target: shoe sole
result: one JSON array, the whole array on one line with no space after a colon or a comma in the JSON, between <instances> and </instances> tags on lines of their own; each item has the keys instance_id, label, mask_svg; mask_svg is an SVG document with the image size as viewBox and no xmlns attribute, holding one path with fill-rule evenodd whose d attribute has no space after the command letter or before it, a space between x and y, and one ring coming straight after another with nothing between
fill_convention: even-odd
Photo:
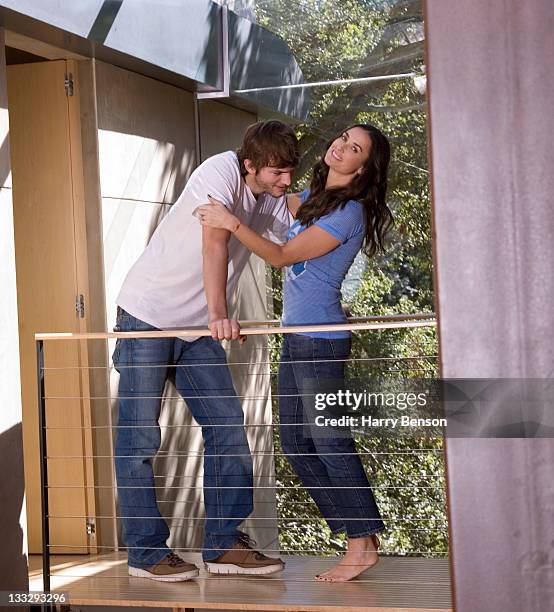
<instances>
[{"instance_id":1,"label":"shoe sole","mask_svg":"<svg viewBox=\"0 0 554 612\"><path fill-rule=\"evenodd\" d=\"M246 568L233 564L215 563L205 562L205 567L208 572L212 574L233 575L266 575L278 572L284 570L284 564L278 564L255 568Z\"/></svg>"},{"instance_id":2,"label":"shoe sole","mask_svg":"<svg viewBox=\"0 0 554 612\"><path fill-rule=\"evenodd\" d=\"M174 582L187 581L195 578L199 576L199 571L198 569L180 573L179 574L159 575L154 574L146 570L129 566L128 571L129 575L135 577L140 577L162 582Z\"/></svg>"}]
</instances>

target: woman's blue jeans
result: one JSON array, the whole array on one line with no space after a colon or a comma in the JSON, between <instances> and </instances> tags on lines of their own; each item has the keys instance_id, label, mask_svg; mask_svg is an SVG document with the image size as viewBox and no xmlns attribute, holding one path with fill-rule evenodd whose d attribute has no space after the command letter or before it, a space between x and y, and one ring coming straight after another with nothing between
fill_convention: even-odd
<instances>
[{"instance_id":1,"label":"woman's blue jeans","mask_svg":"<svg viewBox=\"0 0 554 612\"><path fill-rule=\"evenodd\" d=\"M340 432L346 437L335 437L331 430L319 432L313 436L314 396L306 393L307 388L331 392L334 385L339 389L344 383L345 360L350 356L351 339L328 339L288 333L284 338L279 373L280 436L282 448L297 475L314 500L333 533L345 531L349 538L362 537L382 531L384 527L375 499L350 432Z\"/></svg>"},{"instance_id":2,"label":"woman's blue jeans","mask_svg":"<svg viewBox=\"0 0 554 612\"><path fill-rule=\"evenodd\" d=\"M186 342L178 338L134 339L119 339L113 357L114 365L120 374L119 389L119 414L115 450L115 462L120 513L122 519L124 540L128 550L129 565L137 567L151 566L163 559L170 551L166 544L169 529L157 506L152 461L160 446L161 437L158 419L169 366L175 366L175 384L201 428L204 441L204 500L206 514L203 559L212 561L235 544L241 534L237 527L253 510L253 484L252 461L244 427L244 416L232 382L224 351L220 344L209 337L202 337L193 342ZM119 309L117 323L119 331L153 331L154 327Z\"/></svg>"}]
</instances>

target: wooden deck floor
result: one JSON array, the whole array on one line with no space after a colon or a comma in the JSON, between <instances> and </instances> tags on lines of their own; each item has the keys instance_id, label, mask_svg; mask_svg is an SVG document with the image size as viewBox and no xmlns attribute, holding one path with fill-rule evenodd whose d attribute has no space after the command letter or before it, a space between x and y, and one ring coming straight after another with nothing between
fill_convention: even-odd
<instances>
[{"instance_id":1,"label":"wooden deck floor","mask_svg":"<svg viewBox=\"0 0 554 612\"><path fill-rule=\"evenodd\" d=\"M178 583L159 583L146 579L129 577L127 573L126 556L120 552L96 556L54 556L52 566L52 590L69 592L70 604L78 605L127 606L218 610L256 610L270 612L443 612L452 610L448 562L444 559L431 559L384 557L377 566L354 581L342 585L315 582L313 576L337 562L330 558L304 557L283 557L287 563L285 571L272 577L218 577L207 574L202 568L199 578L193 581ZM30 559L30 590L42 590L41 557L33 555ZM199 555L187 555L187 559L202 567Z\"/></svg>"}]
</instances>

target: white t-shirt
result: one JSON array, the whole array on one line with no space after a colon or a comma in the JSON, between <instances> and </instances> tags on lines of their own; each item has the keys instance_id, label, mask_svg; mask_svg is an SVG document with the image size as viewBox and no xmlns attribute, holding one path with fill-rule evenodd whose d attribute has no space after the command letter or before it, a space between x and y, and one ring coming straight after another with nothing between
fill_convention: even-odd
<instances>
[{"instance_id":1,"label":"white t-shirt","mask_svg":"<svg viewBox=\"0 0 554 612\"><path fill-rule=\"evenodd\" d=\"M160 329L207 325L208 312L203 283L202 227L198 219L192 214L196 207L208 202L208 193L227 206L241 221L259 234L264 234L275 241L284 242L289 228L293 220L287 208L286 197L275 198L266 193L261 194L257 200L241 176L238 159L234 152L229 151L211 157L201 164L192 174L179 198L157 228L145 250L129 271L116 301L118 305L134 316ZM250 256L250 252L232 235L228 247L229 253L227 295L229 299Z\"/></svg>"}]
</instances>

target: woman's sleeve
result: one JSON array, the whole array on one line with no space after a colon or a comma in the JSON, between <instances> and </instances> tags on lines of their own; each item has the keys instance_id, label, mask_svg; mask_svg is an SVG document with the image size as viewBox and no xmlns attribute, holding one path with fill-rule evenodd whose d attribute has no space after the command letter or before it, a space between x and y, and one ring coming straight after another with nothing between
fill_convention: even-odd
<instances>
[{"instance_id":1,"label":"woman's sleeve","mask_svg":"<svg viewBox=\"0 0 554 612\"><path fill-rule=\"evenodd\" d=\"M325 230L342 243L359 234L365 232L365 225L362 205L357 202L349 201L343 208L339 208L314 222L315 225Z\"/></svg>"}]
</instances>

